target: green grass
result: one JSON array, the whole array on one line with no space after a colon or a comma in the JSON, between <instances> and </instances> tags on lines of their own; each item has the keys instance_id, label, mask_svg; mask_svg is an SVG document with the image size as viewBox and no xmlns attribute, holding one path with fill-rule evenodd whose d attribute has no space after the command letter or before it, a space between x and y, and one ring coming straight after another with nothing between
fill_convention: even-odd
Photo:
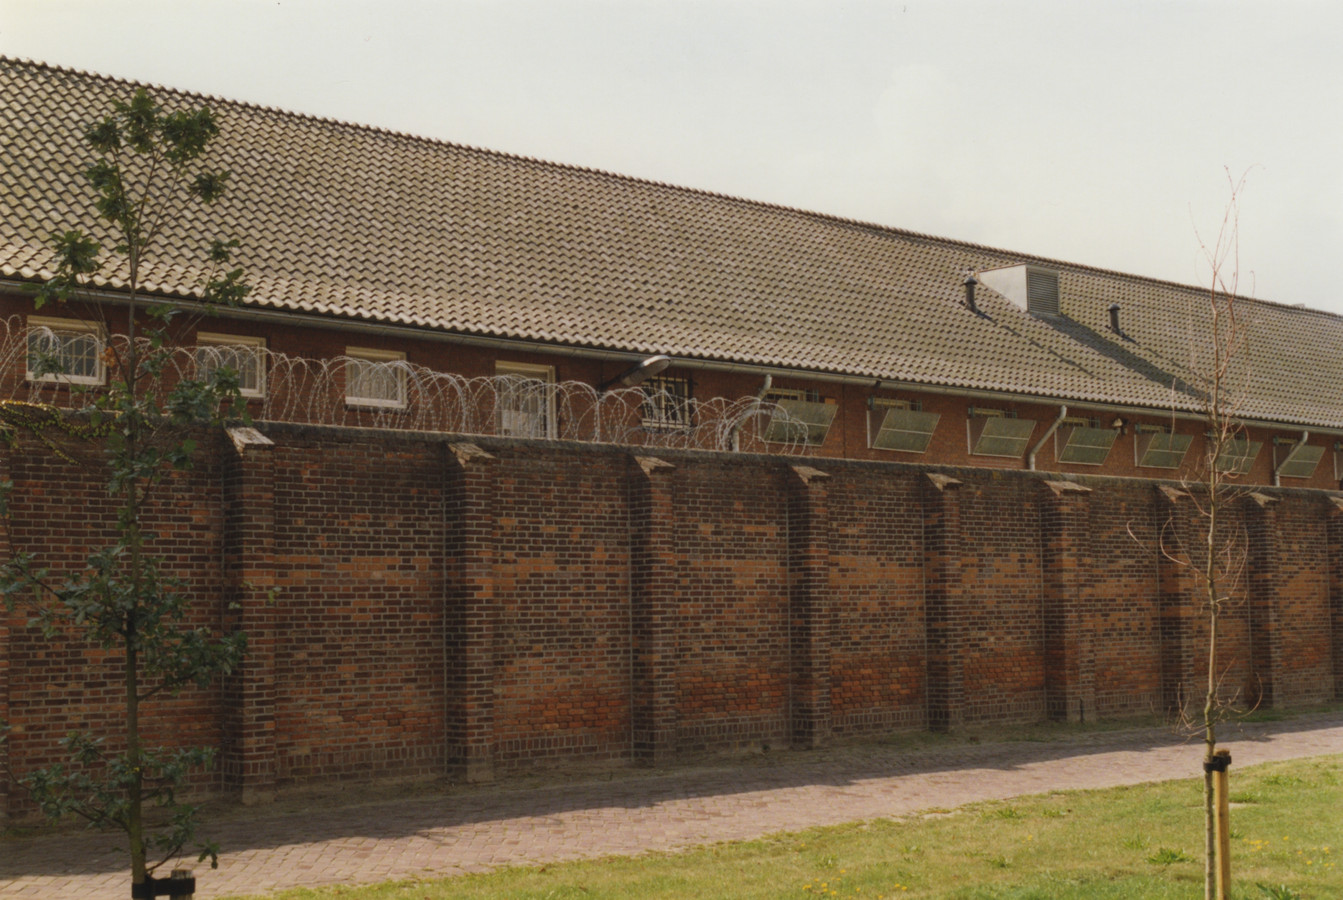
<instances>
[{"instance_id":1,"label":"green grass","mask_svg":"<svg viewBox=\"0 0 1343 900\"><path fill-rule=\"evenodd\" d=\"M953 898L957 900L1194 900L1202 897L1202 778L1086 792L1060 792L962 808L947 814L860 823L706 847L686 852L522 868L438 881L288 891L274 896L286 900L544 900L632 898L726 898L745 900L791 898ZM1256 800L1232 811L1232 864L1236 898L1343 898L1343 834L1338 811L1343 808L1343 755L1232 770L1232 786Z\"/></svg>"}]
</instances>

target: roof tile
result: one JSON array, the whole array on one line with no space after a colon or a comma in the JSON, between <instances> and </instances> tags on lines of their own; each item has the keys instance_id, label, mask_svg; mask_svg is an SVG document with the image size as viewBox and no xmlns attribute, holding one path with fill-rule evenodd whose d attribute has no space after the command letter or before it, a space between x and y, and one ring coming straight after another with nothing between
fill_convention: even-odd
<instances>
[{"instance_id":1,"label":"roof tile","mask_svg":"<svg viewBox=\"0 0 1343 900\"><path fill-rule=\"evenodd\" d=\"M1178 388L1207 334L1205 290L829 216L185 93L157 89L154 96L167 108L210 103L222 127L211 161L233 172L228 194L202 214L193 211L172 224L164 245L199 245L218 232L238 237L254 306L446 331L829 372L879 379L1158 408L1197 407L1197 399ZM89 161L79 132L136 87L114 79L0 57L0 272L31 281L49 277L51 232L86 223L89 189L79 172ZM1323 427L1343 427L1343 411L1336 399L1343 384L1343 320L1331 314L1247 300L1254 330L1241 373L1245 416ZM1024 262L1060 271L1061 317L1030 316L982 285L977 316L961 303L965 274ZM147 282L166 295L189 295L201 281L204 265L185 258L152 266ZM1107 309L1114 302L1122 306L1124 337L1109 332ZM106 228L94 227L95 237L111 244Z\"/></svg>"}]
</instances>

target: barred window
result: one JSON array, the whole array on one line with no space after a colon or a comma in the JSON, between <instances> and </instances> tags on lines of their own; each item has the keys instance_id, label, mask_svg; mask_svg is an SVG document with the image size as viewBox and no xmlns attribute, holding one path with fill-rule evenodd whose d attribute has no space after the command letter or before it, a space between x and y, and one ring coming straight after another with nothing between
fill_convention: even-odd
<instances>
[{"instance_id":1,"label":"barred window","mask_svg":"<svg viewBox=\"0 0 1343 900\"><path fill-rule=\"evenodd\" d=\"M654 377L647 380L641 387L643 394L641 409L642 422L645 427L658 428L687 428L692 425L690 404L691 386L688 378L670 377Z\"/></svg>"}]
</instances>

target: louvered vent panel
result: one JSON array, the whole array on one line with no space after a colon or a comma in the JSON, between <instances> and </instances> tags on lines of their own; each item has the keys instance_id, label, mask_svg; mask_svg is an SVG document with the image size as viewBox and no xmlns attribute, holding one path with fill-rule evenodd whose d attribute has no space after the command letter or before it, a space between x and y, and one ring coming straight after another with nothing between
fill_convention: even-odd
<instances>
[{"instance_id":1,"label":"louvered vent panel","mask_svg":"<svg viewBox=\"0 0 1343 900\"><path fill-rule=\"evenodd\" d=\"M1118 430L1098 427L1073 427L1068 429L1061 448L1057 451L1059 463L1074 463L1092 465L1099 465L1103 464L1118 435Z\"/></svg>"},{"instance_id":2,"label":"louvered vent panel","mask_svg":"<svg viewBox=\"0 0 1343 900\"><path fill-rule=\"evenodd\" d=\"M940 414L903 409L888 409L885 414L872 444L874 448L880 449L920 453L926 451L940 418Z\"/></svg>"},{"instance_id":3,"label":"louvered vent panel","mask_svg":"<svg viewBox=\"0 0 1343 900\"><path fill-rule=\"evenodd\" d=\"M1237 439L1228 441L1223 445L1223 449L1215 463L1218 470L1228 474L1245 474L1251 469L1262 447L1262 442Z\"/></svg>"},{"instance_id":4,"label":"louvered vent panel","mask_svg":"<svg viewBox=\"0 0 1343 900\"><path fill-rule=\"evenodd\" d=\"M970 423L971 435L971 453L977 455L1008 457L1020 457L1024 455L1028 442L1036 423L1032 420L1028 420L1004 417L990 417L974 420Z\"/></svg>"},{"instance_id":5,"label":"louvered vent panel","mask_svg":"<svg viewBox=\"0 0 1343 900\"><path fill-rule=\"evenodd\" d=\"M776 401L777 411L770 421L763 436L765 441L780 443L799 443L818 446L823 444L839 406L833 404L791 399L780 399Z\"/></svg>"},{"instance_id":6,"label":"louvered vent panel","mask_svg":"<svg viewBox=\"0 0 1343 900\"><path fill-rule=\"evenodd\" d=\"M1146 467L1175 469L1179 468L1192 442L1192 434L1173 434L1161 432L1138 435L1139 466Z\"/></svg>"},{"instance_id":7,"label":"louvered vent panel","mask_svg":"<svg viewBox=\"0 0 1343 900\"><path fill-rule=\"evenodd\" d=\"M1284 477L1301 478L1308 478L1312 476L1326 449L1322 446L1305 445L1297 448L1294 444L1292 453L1279 468L1279 475Z\"/></svg>"},{"instance_id":8,"label":"louvered vent panel","mask_svg":"<svg viewBox=\"0 0 1343 900\"><path fill-rule=\"evenodd\" d=\"M1036 315L1057 316L1060 312L1058 275L1052 272L1027 270L1027 307L1029 312Z\"/></svg>"}]
</instances>

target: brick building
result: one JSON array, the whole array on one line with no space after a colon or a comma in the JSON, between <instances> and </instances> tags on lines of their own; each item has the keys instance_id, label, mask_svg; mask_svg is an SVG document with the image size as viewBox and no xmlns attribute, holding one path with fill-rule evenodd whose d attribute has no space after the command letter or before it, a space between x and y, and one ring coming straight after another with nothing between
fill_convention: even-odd
<instances>
[{"instance_id":1,"label":"brick building","mask_svg":"<svg viewBox=\"0 0 1343 900\"><path fill-rule=\"evenodd\" d=\"M224 749L220 785L260 798L285 785L368 775L489 774L542 760L661 760L687 749L824 741L832 734L1141 713L1176 706L1198 676L1200 621L1192 588L1154 550L1160 529L1189 527L1176 487L1203 451L1199 361L1207 340L1206 290L926 235L162 89L165 106L210 104L221 123L214 161L234 174L224 200L178 219L164 246L191 246L219 232L239 238L252 295L182 335L189 364L238 368L260 433L217 438L158 512L170 555L205 599L206 620L248 630L253 648L243 672L218 691L170 700L183 735ZM1343 318L1241 297L1251 335L1233 379L1247 432L1240 450L1251 570L1227 630L1234 688L1274 705L1333 699L1343 672L1343 540L1339 506ZM8 318L0 391L76 403L63 380L33 379L24 364L34 334L71 358L71 380L98 386L101 332L27 298L49 272L51 232L89 222L82 129L135 89L125 81L0 59L0 314ZM20 725L8 749L14 766L49 758L66 725L115 715L109 686L72 680L86 649L45 643L13 615L0 633L0 716ZM96 480L20 445L2 460L19 500L3 541L73 565L104 526ZM201 274L194 259L161 258L144 278L158 300L188 304ZM113 271L98 284L110 330L117 330L119 280Z\"/></svg>"}]
</instances>

